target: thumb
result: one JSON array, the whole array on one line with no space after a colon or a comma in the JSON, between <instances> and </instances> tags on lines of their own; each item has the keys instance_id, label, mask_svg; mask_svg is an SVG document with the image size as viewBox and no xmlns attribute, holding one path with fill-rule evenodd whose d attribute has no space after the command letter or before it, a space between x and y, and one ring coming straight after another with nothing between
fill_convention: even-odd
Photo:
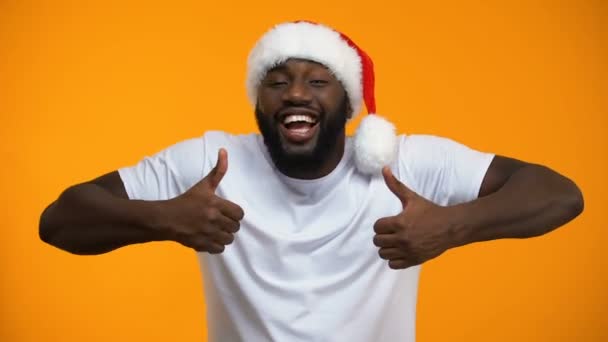
<instances>
[{"instance_id":1,"label":"thumb","mask_svg":"<svg viewBox=\"0 0 608 342\"><path fill-rule=\"evenodd\" d=\"M390 191L398 197L402 203L404 208L407 205L408 201L412 199L416 194L396 178L392 172L389 167L385 167L381 170L386 184Z\"/></svg>"},{"instance_id":2,"label":"thumb","mask_svg":"<svg viewBox=\"0 0 608 342\"><path fill-rule=\"evenodd\" d=\"M218 152L218 158L215 166L205 177L201 182L205 184L210 187L214 192L219 185L219 184L227 171L228 164L227 157L227 152L224 148L220 148Z\"/></svg>"}]
</instances>

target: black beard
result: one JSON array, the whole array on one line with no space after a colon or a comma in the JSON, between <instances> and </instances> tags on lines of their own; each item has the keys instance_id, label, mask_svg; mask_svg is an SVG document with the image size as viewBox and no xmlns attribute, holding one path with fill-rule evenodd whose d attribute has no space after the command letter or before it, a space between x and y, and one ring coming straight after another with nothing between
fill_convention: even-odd
<instances>
[{"instance_id":1,"label":"black beard","mask_svg":"<svg viewBox=\"0 0 608 342\"><path fill-rule=\"evenodd\" d=\"M290 153L286 149L281 140L278 124L274 116L268 115L264 113L256 105L255 114L257 123L271 157L278 168L283 171L296 170L302 171L307 170L314 171L321 167L328 158L338 142L338 139L342 137L347 119L348 100L346 97L334 113L321 112L319 116L319 130L316 144L310 152L306 153Z\"/></svg>"}]
</instances>

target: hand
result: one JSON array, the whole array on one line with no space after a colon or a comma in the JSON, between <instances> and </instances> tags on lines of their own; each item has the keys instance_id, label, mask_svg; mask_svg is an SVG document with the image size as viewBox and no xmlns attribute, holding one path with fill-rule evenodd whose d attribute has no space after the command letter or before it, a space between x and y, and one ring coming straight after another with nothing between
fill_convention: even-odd
<instances>
[{"instance_id":1,"label":"hand","mask_svg":"<svg viewBox=\"0 0 608 342\"><path fill-rule=\"evenodd\" d=\"M376 246L380 247L379 254L382 259L388 260L389 267L393 269L402 269L423 263L438 256L448 249L454 246L451 233L453 230L448 208L439 206L427 200L408 188L404 184L398 181L387 166L382 171L385 182L390 190L399 198L403 206L403 211L396 216L381 218L374 224L375 235L373 241Z\"/></svg>"},{"instance_id":2,"label":"hand","mask_svg":"<svg viewBox=\"0 0 608 342\"><path fill-rule=\"evenodd\" d=\"M187 191L181 195L165 202L164 215L166 219L164 226L167 227L169 239L196 250L217 254L223 252L226 246L233 242L235 233L239 230L240 220L245 216L241 207L234 203L217 196L215 192L227 170L227 153L225 149L219 149L218 158L216 165L209 174Z\"/></svg>"}]
</instances>

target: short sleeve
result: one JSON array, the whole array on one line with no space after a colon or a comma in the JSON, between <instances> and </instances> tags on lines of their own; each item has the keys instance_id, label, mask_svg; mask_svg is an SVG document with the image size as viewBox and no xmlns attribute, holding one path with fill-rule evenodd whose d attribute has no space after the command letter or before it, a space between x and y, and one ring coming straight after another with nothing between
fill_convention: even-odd
<instances>
[{"instance_id":1,"label":"short sleeve","mask_svg":"<svg viewBox=\"0 0 608 342\"><path fill-rule=\"evenodd\" d=\"M471 201L477 198L483 179L495 154L481 152L449 139L430 135L400 136L398 172L400 178L411 185L414 190L426 198L440 205L452 205Z\"/></svg>"},{"instance_id":2,"label":"short sleeve","mask_svg":"<svg viewBox=\"0 0 608 342\"><path fill-rule=\"evenodd\" d=\"M118 171L130 199L151 200L164 200L176 197L186 191L204 177L205 148L204 137L186 140L169 147L153 156L146 157L133 166L121 168Z\"/></svg>"}]
</instances>

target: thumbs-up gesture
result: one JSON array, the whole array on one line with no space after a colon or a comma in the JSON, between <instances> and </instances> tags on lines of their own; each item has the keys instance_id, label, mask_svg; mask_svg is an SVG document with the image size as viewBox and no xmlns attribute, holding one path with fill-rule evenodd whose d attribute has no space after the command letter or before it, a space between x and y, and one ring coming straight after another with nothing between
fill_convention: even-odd
<instances>
[{"instance_id":1,"label":"thumbs-up gesture","mask_svg":"<svg viewBox=\"0 0 608 342\"><path fill-rule=\"evenodd\" d=\"M163 212L164 219L163 226L170 239L199 251L204 251L214 254L223 252L226 246L233 242L235 233L239 230L240 220L245 216L241 207L234 203L219 197L215 192L227 171L228 163L226 150L220 148L216 166L200 181L180 196L164 202L165 206Z\"/></svg>"},{"instance_id":2,"label":"thumbs-up gesture","mask_svg":"<svg viewBox=\"0 0 608 342\"><path fill-rule=\"evenodd\" d=\"M381 218L374 224L375 235L373 241L379 249L380 258L387 260L390 268L395 269L402 269L417 265L438 256L448 249L452 247L450 220L446 208L437 205L420 196L396 179L387 166L382 171L385 182L391 191L401 202L404 210L396 216Z\"/></svg>"}]
</instances>

